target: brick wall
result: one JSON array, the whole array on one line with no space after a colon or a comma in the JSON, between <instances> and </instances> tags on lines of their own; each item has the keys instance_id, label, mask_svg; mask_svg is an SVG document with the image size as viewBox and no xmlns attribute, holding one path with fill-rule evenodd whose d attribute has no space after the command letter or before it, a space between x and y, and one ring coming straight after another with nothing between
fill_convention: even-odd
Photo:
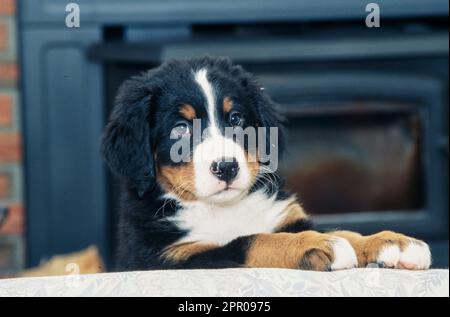
<instances>
[{"instance_id":1,"label":"brick wall","mask_svg":"<svg viewBox=\"0 0 450 317\"><path fill-rule=\"evenodd\" d=\"M22 157L20 125L20 111L18 87L18 70L16 40L16 0L0 0L0 208L6 207L10 210L5 222L0 228L0 272L12 272L21 268L23 261L23 255L22 251L24 228L24 211L22 197L22 170L21 161Z\"/></svg>"}]
</instances>

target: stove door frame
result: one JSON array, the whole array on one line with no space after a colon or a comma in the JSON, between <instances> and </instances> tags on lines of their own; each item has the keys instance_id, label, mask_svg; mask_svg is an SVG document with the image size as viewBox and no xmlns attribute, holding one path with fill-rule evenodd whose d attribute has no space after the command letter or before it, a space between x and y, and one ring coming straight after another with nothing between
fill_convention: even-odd
<instances>
[{"instance_id":1,"label":"stove door frame","mask_svg":"<svg viewBox=\"0 0 450 317\"><path fill-rule=\"evenodd\" d=\"M445 191L447 181L443 175L448 175L448 153L445 147L448 142L448 136L445 131L445 124L441 116L444 112L445 96L444 83L431 77L413 77L404 75L381 73L352 73L335 72L330 73L295 75L276 75L276 80L271 80L262 75L258 76L275 99L287 100L293 97L292 92L298 92L294 98L311 100L318 97L331 99L335 96L344 97L348 100L357 99L375 99L399 101L417 104L423 124L424 137L422 146L424 174L424 208L418 212L388 211L381 213L368 211L363 213L353 214L325 215L315 216L315 221L320 229L338 228L357 231L366 234L382 230L392 230L427 239L438 238L448 234L448 197Z\"/></svg>"}]
</instances>

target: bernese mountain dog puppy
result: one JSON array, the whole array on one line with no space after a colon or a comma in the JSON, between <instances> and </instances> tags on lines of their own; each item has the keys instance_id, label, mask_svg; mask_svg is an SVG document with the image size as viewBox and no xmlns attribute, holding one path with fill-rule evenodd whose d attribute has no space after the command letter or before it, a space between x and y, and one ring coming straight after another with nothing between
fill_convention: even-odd
<instances>
[{"instance_id":1,"label":"bernese mountain dog puppy","mask_svg":"<svg viewBox=\"0 0 450 317\"><path fill-rule=\"evenodd\" d=\"M426 269L430 267L431 257L429 247L425 242L397 233L386 231L368 236L346 231L322 232L314 231L311 221L294 196L283 190L283 185L275 170L269 170L267 161L263 163L259 154L249 151L247 142L239 142L236 137L229 137L225 130L256 128L276 128L277 138L274 142L273 133L267 133L257 147L269 151L277 144L278 156L283 155L285 136L278 108L252 75L228 59L205 57L195 59L170 61L157 68L125 81L119 90L111 116L102 140L102 153L110 169L121 178L123 185L120 210L119 241L117 264L119 270L250 267L255 268L283 268L325 271L363 267L373 263L389 268L412 269ZM180 140L192 141L178 160L173 156L181 150L175 146Z\"/></svg>"}]
</instances>

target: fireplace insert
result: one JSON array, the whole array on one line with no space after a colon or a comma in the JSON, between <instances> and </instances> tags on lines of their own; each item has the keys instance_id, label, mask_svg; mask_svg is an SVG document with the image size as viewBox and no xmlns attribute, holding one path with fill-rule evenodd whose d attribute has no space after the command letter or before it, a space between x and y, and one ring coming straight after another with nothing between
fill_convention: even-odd
<instances>
[{"instance_id":1,"label":"fireplace insert","mask_svg":"<svg viewBox=\"0 0 450 317\"><path fill-rule=\"evenodd\" d=\"M40 107L25 113L28 153L42 153L32 142L37 133L45 140L56 142L69 152L52 152L52 144L48 145L50 154L27 159L28 191L29 208L29 263L34 264L44 255L65 251L87 244L88 238L99 245L107 258L113 253L118 191L117 185L106 172L98 156L97 145L90 138L97 140L111 108L118 87L123 80L170 59L204 55L228 56L255 74L275 101L281 105L289 132L288 153L280 168L289 189L297 194L305 209L315 217L320 229L348 229L367 234L382 230L395 230L430 241L437 266L448 266L448 30L447 21L448 9L435 3L421 8L419 2L409 3L410 11L386 4L386 19L380 29L367 29L364 23L365 8L337 10L334 19L324 10L300 10L303 3L293 4L290 15L273 1L264 0L261 4L274 9L272 13L243 11L233 16L229 7L214 6L204 15L184 16L176 15L164 21L154 13L147 19L136 12L136 20L111 8L97 17L89 16L93 30L58 31L49 35L25 27L24 42L24 60L25 74L31 69L46 73L45 86L51 93L45 97L30 87L32 79L25 79L25 103L30 108L34 96L38 98ZM56 118L76 130L64 136L50 136ZM45 182L51 182L50 187L59 190L62 197L42 199L33 186L40 185L40 193L48 195ZM44 50L44 67L31 66L29 53ZM77 229L96 232L81 239L76 237ZM36 123L37 109L43 109L49 116ZM60 100L56 93L67 92L64 104L52 109ZM60 222L80 225L66 229L56 226L56 218ZM75 185L56 172L75 177ZM53 224L43 223L40 214L54 220ZM40 163L47 167L38 172L34 169ZM58 67L47 64L50 60L59 62ZM57 166L48 166L48 155ZM36 44L35 35L46 38ZM86 209L81 212L67 202ZM68 164L78 171L67 172ZM44 181L45 175L53 175L50 180ZM74 202L81 197L83 204ZM78 123L65 123L71 119Z\"/></svg>"}]
</instances>

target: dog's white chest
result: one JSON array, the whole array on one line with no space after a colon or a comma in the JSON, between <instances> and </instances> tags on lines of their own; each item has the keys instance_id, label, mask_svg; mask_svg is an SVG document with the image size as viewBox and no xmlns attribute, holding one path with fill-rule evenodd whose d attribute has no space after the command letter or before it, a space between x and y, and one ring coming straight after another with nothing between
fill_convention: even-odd
<instances>
[{"instance_id":1,"label":"dog's white chest","mask_svg":"<svg viewBox=\"0 0 450 317\"><path fill-rule=\"evenodd\" d=\"M273 232L284 216L289 201L275 201L274 197L268 198L263 192L255 192L246 197L236 205L231 207L221 207L213 206L200 202L192 202L183 204L183 208L175 216L170 219L176 223L180 229L187 230L189 234L178 242L194 242L199 241L223 245L239 237L260 233L269 233Z\"/></svg>"}]
</instances>

